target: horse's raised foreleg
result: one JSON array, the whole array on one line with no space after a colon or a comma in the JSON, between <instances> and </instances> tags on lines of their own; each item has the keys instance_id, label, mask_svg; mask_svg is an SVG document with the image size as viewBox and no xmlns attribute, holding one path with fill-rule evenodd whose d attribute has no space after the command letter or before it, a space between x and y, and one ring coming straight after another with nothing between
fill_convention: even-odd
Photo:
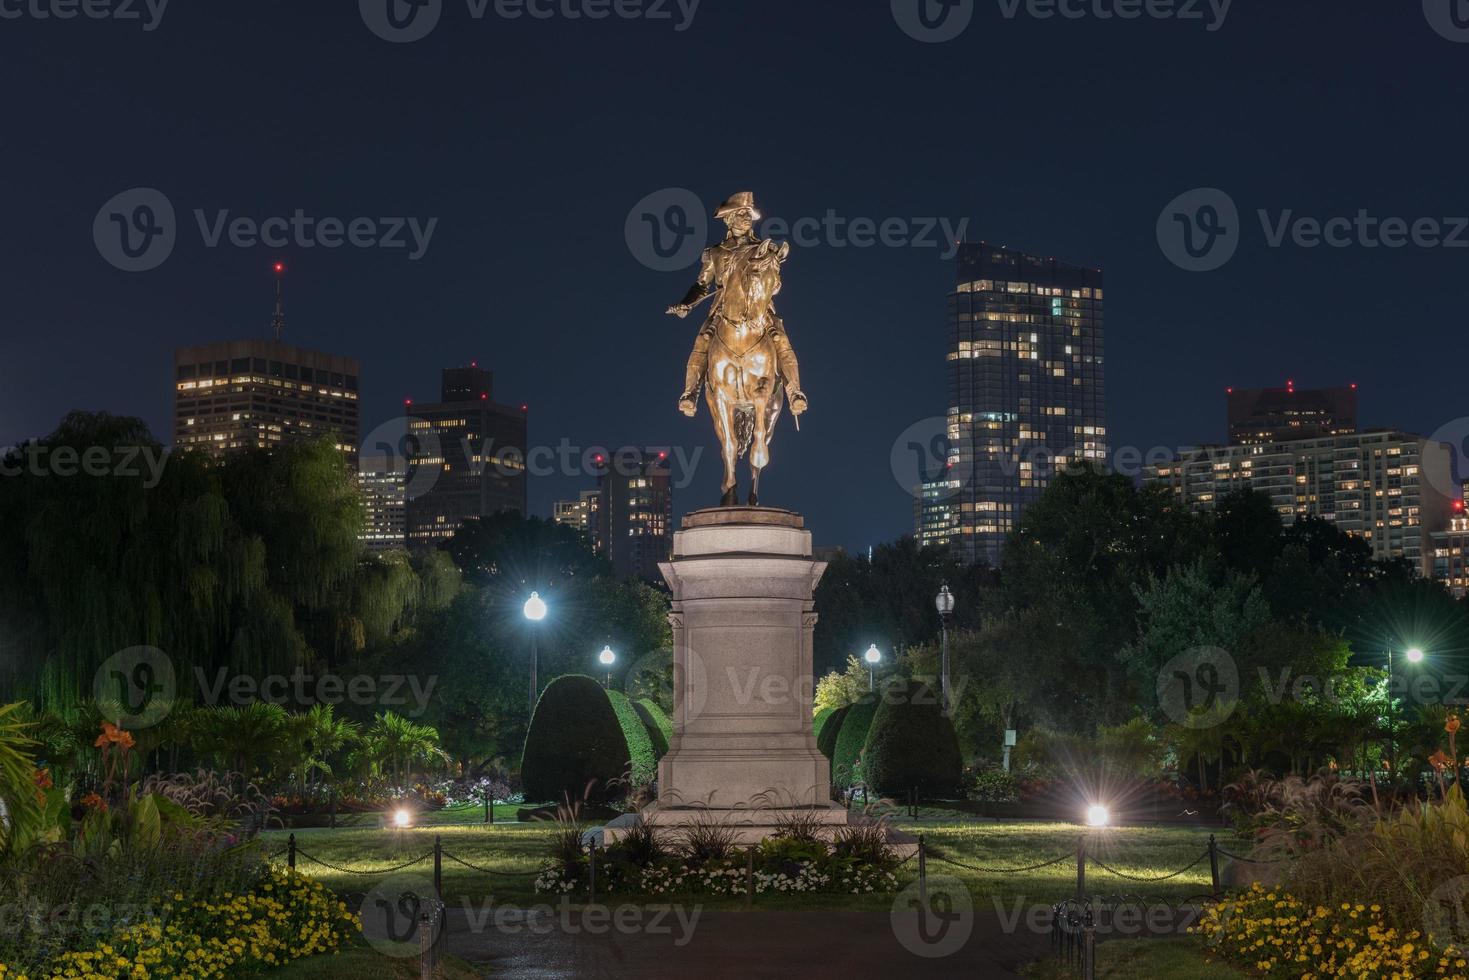
<instances>
[{"instance_id":1,"label":"horse's raised foreleg","mask_svg":"<svg viewBox=\"0 0 1469 980\"><path fill-rule=\"evenodd\" d=\"M715 394L714 388L711 384L708 388L707 401L715 421L716 433L720 441L725 471L722 489L721 507L730 507L738 505L736 464L738 456L738 446L735 428L733 407L724 399L720 398Z\"/></svg>"}]
</instances>

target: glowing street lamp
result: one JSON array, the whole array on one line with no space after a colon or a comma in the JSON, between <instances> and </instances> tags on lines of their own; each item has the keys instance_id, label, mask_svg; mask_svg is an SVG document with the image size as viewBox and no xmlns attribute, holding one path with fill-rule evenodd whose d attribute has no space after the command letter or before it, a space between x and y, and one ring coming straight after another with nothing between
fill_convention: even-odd
<instances>
[{"instance_id":1,"label":"glowing street lamp","mask_svg":"<svg viewBox=\"0 0 1469 980\"><path fill-rule=\"evenodd\" d=\"M864 658L869 667L869 691L875 690L875 667L881 660L881 654L874 642L864 654Z\"/></svg>"},{"instance_id":2,"label":"glowing street lamp","mask_svg":"<svg viewBox=\"0 0 1469 980\"><path fill-rule=\"evenodd\" d=\"M606 677L604 688L610 690L610 676L611 668L616 660L616 655L609 645L605 645L599 656L599 661L606 670Z\"/></svg>"},{"instance_id":3,"label":"glowing street lamp","mask_svg":"<svg viewBox=\"0 0 1469 980\"><path fill-rule=\"evenodd\" d=\"M524 616L531 624L531 652L529 682L529 717L533 717L538 689L538 632L537 625L547 617L548 606L534 590L525 603L523 609Z\"/></svg>"},{"instance_id":4,"label":"glowing street lamp","mask_svg":"<svg viewBox=\"0 0 1469 980\"><path fill-rule=\"evenodd\" d=\"M1387 695L1388 699L1389 751L1393 772L1397 772L1396 734L1397 712L1394 698L1395 680L1393 651L1390 645L1387 650L1387 659L1389 676ZM1412 646L1403 653L1410 664L1421 664L1426 657L1422 647Z\"/></svg>"},{"instance_id":5,"label":"glowing street lamp","mask_svg":"<svg viewBox=\"0 0 1469 980\"><path fill-rule=\"evenodd\" d=\"M948 631L955 604L955 599L947 584L943 584L935 599L935 605L941 620L941 691L943 706L946 711L951 707L950 700Z\"/></svg>"}]
</instances>

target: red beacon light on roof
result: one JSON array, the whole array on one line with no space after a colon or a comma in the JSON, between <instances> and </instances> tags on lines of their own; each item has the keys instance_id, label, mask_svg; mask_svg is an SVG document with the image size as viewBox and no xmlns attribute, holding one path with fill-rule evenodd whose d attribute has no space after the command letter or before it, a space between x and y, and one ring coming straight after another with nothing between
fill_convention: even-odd
<instances>
[{"instance_id":1,"label":"red beacon light on roof","mask_svg":"<svg viewBox=\"0 0 1469 980\"><path fill-rule=\"evenodd\" d=\"M487 401L488 397L487 393L481 393L480 397L482 401Z\"/></svg>"},{"instance_id":2,"label":"red beacon light on roof","mask_svg":"<svg viewBox=\"0 0 1469 980\"><path fill-rule=\"evenodd\" d=\"M411 398L407 398L403 401L406 406L410 406L413 404L413 400Z\"/></svg>"},{"instance_id":3,"label":"red beacon light on roof","mask_svg":"<svg viewBox=\"0 0 1469 980\"><path fill-rule=\"evenodd\" d=\"M528 412L528 404L522 404L521 409L522 412Z\"/></svg>"},{"instance_id":4,"label":"red beacon light on roof","mask_svg":"<svg viewBox=\"0 0 1469 980\"><path fill-rule=\"evenodd\" d=\"M284 270L284 265L280 262L276 262L273 267L276 273L282 273Z\"/></svg>"},{"instance_id":5,"label":"red beacon light on roof","mask_svg":"<svg viewBox=\"0 0 1469 980\"><path fill-rule=\"evenodd\" d=\"M1457 500L1453 502L1453 509L1455 512L1462 513L1465 511L1465 502L1462 500Z\"/></svg>"}]
</instances>

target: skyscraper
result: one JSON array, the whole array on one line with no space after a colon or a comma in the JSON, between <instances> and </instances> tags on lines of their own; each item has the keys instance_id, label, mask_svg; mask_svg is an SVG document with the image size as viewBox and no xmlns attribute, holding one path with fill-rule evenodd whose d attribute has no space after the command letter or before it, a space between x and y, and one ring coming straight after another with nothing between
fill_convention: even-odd
<instances>
[{"instance_id":1,"label":"skyscraper","mask_svg":"<svg viewBox=\"0 0 1469 980\"><path fill-rule=\"evenodd\" d=\"M406 547L406 508L407 474L404 461L396 457L376 456L365 456L360 460L359 483L364 505L364 526L359 538L368 550L381 551Z\"/></svg>"},{"instance_id":2,"label":"skyscraper","mask_svg":"<svg viewBox=\"0 0 1469 980\"><path fill-rule=\"evenodd\" d=\"M948 299L948 473L927 475L924 497L918 507L919 533L935 539L946 537L959 558L997 564L1005 537L1017 526L1027 506L1039 498L1055 474L1078 462L1104 463L1107 457L1104 369L1103 272L983 243L961 246L957 261L957 282ZM947 520L947 535L938 525Z\"/></svg>"},{"instance_id":3,"label":"skyscraper","mask_svg":"<svg viewBox=\"0 0 1469 980\"><path fill-rule=\"evenodd\" d=\"M443 369L439 403L404 402L409 441L407 459L410 488L427 487L407 500L407 536L410 544L424 544L452 536L465 519L509 511L527 514L527 410L498 404L493 401L493 375L476 366ZM419 471L424 467L438 469L437 475L425 482Z\"/></svg>"},{"instance_id":4,"label":"skyscraper","mask_svg":"<svg viewBox=\"0 0 1469 980\"><path fill-rule=\"evenodd\" d=\"M595 547L609 558L617 575L660 584L664 582L657 563L670 560L672 552L672 488L666 452L643 451L624 449L614 452L599 480L599 499L594 508Z\"/></svg>"},{"instance_id":5,"label":"skyscraper","mask_svg":"<svg viewBox=\"0 0 1469 980\"><path fill-rule=\"evenodd\" d=\"M175 402L173 439L176 450L198 450L218 460L233 452L254 448L269 449L291 440L330 436L356 471L360 431L358 398L360 368L358 360L292 346L280 341L285 321L278 277L275 308L270 324L275 339L255 339L180 348L175 351ZM278 264L277 277L284 271Z\"/></svg>"},{"instance_id":6,"label":"skyscraper","mask_svg":"<svg viewBox=\"0 0 1469 980\"><path fill-rule=\"evenodd\" d=\"M1256 445L1356 432L1357 425L1357 385L1323 389L1297 389L1290 380L1285 388L1251 389L1229 388L1227 394L1227 422L1230 445Z\"/></svg>"}]
</instances>

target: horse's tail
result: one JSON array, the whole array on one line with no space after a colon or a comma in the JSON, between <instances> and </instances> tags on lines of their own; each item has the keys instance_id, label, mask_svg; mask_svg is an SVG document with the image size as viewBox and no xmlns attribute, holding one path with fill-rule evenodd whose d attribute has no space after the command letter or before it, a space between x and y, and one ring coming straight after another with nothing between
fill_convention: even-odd
<instances>
[{"instance_id":1,"label":"horse's tail","mask_svg":"<svg viewBox=\"0 0 1469 980\"><path fill-rule=\"evenodd\" d=\"M745 457L752 445L755 432L755 415L753 409L736 409L734 416L734 426L739 458Z\"/></svg>"}]
</instances>

